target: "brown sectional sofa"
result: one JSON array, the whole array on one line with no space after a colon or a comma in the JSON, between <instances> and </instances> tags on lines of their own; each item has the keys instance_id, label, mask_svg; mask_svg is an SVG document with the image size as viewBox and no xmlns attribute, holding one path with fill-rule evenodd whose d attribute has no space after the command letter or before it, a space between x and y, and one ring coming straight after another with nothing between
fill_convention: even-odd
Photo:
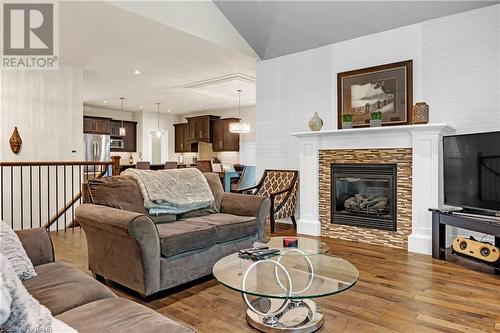
<instances>
[{"instance_id":1,"label":"brown sectional sofa","mask_svg":"<svg viewBox=\"0 0 500 333\"><path fill-rule=\"evenodd\" d=\"M217 174L205 174L215 197L220 203L219 213L187 214L201 216L180 217L174 222L155 224L151 218L144 213L134 212L101 205L86 203L77 208L76 218L86 233L88 248L89 269L98 277L103 277L136 291L145 297L199 278L211 274L213 266L217 260L240 249L251 247L255 241L265 239L265 222L269 211L270 201L266 197L228 193L223 192L221 184ZM127 197L134 197L128 192Z\"/></svg>"},{"instance_id":2,"label":"brown sectional sofa","mask_svg":"<svg viewBox=\"0 0 500 333\"><path fill-rule=\"evenodd\" d=\"M113 333L134 333L138 332L149 333L161 332L166 333L195 333L193 329L178 323L144 306L129 300L118 297L105 286L69 264L62 262L54 262L54 253L50 237L44 228L16 231L28 255L35 267L37 276L22 282L30 294L51 311L53 315L75 329L80 333L92 333L96 332Z\"/></svg>"}]
</instances>

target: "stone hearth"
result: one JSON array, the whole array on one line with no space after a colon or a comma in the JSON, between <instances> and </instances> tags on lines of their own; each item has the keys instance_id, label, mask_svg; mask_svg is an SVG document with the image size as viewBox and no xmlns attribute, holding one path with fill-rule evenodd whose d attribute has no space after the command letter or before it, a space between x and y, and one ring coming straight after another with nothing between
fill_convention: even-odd
<instances>
[{"instance_id":1,"label":"stone hearth","mask_svg":"<svg viewBox=\"0 0 500 333\"><path fill-rule=\"evenodd\" d=\"M408 242L408 237L412 231L412 148L397 148L395 149L325 149L319 151L319 217L321 225L321 236L368 243L406 249ZM396 164L397 176L397 183L396 187L397 195L396 213L397 219L397 230L393 231L345 225L333 224L331 217L331 167L332 163L339 164L343 163L358 164Z\"/></svg>"}]
</instances>

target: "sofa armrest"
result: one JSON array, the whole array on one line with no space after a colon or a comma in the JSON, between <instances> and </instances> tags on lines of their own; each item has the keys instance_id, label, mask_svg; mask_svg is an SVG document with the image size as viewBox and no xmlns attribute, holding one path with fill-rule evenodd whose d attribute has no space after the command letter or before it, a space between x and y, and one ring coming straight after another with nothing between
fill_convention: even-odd
<instances>
[{"instance_id":1,"label":"sofa armrest","mask_svg":"<svg viewBox=\"0 0 500 333\"><path fill-rule=\"evenodd\" d=\"M264 240L266 229L266 218L270 211L270 199L267 197L254 195L250 195L231 193L224 193L221 206L221 212L235 215L246 216L253 216L258 218L258 232L259 240Z\"/></svg>"},{"instance_id":2,"label":"sofa armrest","mask_svg":"<svg viewBox=\"0 0 500 333\"><path fill-rule=\"evenodd\" d=\"M146 215L105 206L92 204L83 204L76 209L76 219L83 228L86 234L89 254L89 267L91 271L135 290L147 296L160 290L160 241L157 228L153 221Z\"/></svg>"},{"instance_id":3,"label":"sofa armrest","mask_svg":"<svg viewBox=\"0 0 500 333\"><path fill-rule=\"evenodd\" d=\"M50 237L46 229L42 228L34 228L32 229L28 229L20 230L16 231L16 235L17 234L25 250L33 265L36 266L52 262L55 260L53 245Z\"/></svg>"}]
</instances>

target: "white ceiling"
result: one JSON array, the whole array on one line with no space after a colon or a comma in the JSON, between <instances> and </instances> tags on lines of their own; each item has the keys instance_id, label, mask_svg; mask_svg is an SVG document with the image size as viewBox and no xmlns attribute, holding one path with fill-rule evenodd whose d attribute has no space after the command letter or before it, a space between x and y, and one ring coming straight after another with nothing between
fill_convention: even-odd
<instances>
[{"instance_id":1,"label":"white ceiling","mask_svg":"<svg viewBox=\"0 0 500 333\"><path fill-rule=\"evenodd\" d=\"M206 1L174 1L61 1L59 7L60 27L59 46L61 63L84 67L84 104L119 109L121 96L125 97L124 109L130 111L146 110L156 111L156 102L162 102L161 111L179 114L216 109L234 108L237 103L237 89L242 89L242 105L255 105L255 89L256 63L260 56L264 59L308 49L437 17L492 4L499 1L234 1ZM133 74L136 69L140 70L140 75Z\"/></svg>"},{"instance_id":2,"label":"white ceiling","mask_svg":"<svg viewBox=\"0 0 500 333\"><path fill-rule=\"evenodd\" d=\"M101 2L60 2L59 12L60 22L60 63L84 67L84 103L91 105L119 108L121 96L125 97L124 109L130 111L138 111L142 105L145 111L156 111L156 102L162 102L162 112L183 113L195 111L234 107L238 102L236 89L242 89L242 105L255 105L255 72L256 58L228 48L173 28L163 23L159 18L151 19L144 12L137 14L109 3ZM171 9L170 3L160 2L154 4L157 11L161 11L162 4ZM140 8L139 4L148 4L137 0L131 10ZM133 74L136 69L140 70L140 75ZM196 86L190 87L195 82Z\"/></svg>"},{"instance_id":3,"label":"white ceiling","mask_svg":"<svg viewBox=\"0 0 500 333\"><path fill-rule=\"evenodd\" d=\"M500 1L349 1L274 1L264 0L242 1L213 0L218 7L262 59L267 59L318 47L354 38L412 24L439 17L494 4Z\"/></svg>"}]
</instances>

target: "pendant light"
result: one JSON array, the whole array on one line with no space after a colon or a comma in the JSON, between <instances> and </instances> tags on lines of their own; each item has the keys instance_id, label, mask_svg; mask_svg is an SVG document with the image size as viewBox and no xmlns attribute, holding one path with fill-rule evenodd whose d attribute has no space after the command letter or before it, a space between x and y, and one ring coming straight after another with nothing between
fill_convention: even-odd
<instances>
[{"instance_id":1,"label":"pendant light","mask_svg":"<svg viewBox=\"0 0 500 333\"><path fill-rule=\"evenodd\" d=\"M156 102L157 106L157 130L156 135L159 139L160 138L162 134L160 130L159 122L160 114L160 104L162 104L158 102L157 104Z\"/></svg>"},{"instance_id":2,"label":"pendant light","mask_svg":"<svg viewBox=\"0 0 500 333\"><path fill-rule=\"evenodd\" d=\"M250 131L250 123L241 122L241 94L242 90L238 88L237 93L238 91L238 117L240 120L240 122L234 122L229 124L229 129L231 133L249 133Z\"/></svg>"},{"instance_id":3,"label":"pendant light","mask_svg":"<svg viewBox=\"0 0 500 333\"><path fill-rule=\"evenodd\" d=\"M126 134L126 128L125 130L123 119L121 121L121 126L119 128L119 135L121 136L125 136ZM125 99L124 97L120 97L121 103L121 110L123 113L123 107L124 99Z\"/></svg>"}]
</instances>

